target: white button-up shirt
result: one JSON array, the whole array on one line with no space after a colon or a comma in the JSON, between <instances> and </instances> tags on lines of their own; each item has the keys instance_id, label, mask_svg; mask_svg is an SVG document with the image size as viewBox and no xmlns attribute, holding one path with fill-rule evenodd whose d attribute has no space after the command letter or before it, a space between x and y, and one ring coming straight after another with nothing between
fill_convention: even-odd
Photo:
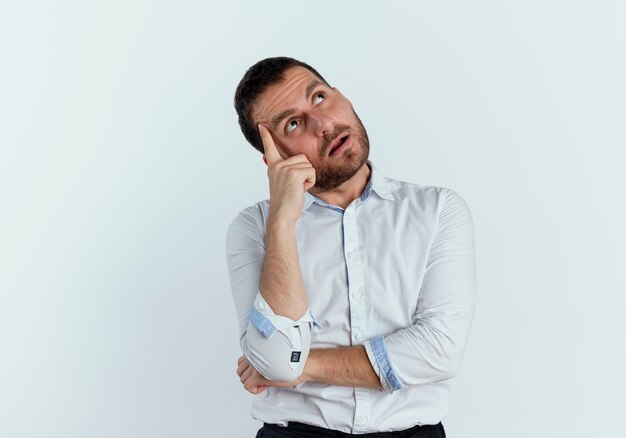
<instances>
[{"instance_id":1,"label":"white button-up shirt","mask_svg":"<svg viewBox=\"0 0 626 438\"><path fill-rule=\"evenodd\" d=\"M450 405L450 380L459 370L471 325L476 297L475 245L472 215L466 203L455 191L443 187L425 186L387 178L368 160L371 174L363 193L344 210L305 192L302 214L296 224L297 246L303 282L308 296L309 310L298 322L275 314L259 292L269 200L261 201L241 211L229 226L226 238L226 253L233 296L237 313L242 351L250 363L268 378L288 376L291 369L296 377L302 370L310 349L363 345L373 368L380 379L382 389L330 385L317 382L304 382L293 388L270 387L253 399L251 415L255 419L284 426L291 420L353 434L402 430L420 424L437 424L448 414Z\"/></svg>"}]
</instances>

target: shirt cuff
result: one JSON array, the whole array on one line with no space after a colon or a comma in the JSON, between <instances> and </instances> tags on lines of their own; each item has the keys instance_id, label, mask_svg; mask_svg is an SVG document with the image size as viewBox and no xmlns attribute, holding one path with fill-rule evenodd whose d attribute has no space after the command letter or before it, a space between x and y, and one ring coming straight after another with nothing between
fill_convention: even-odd
<instances>
[{"instance_id":1,"label":"shirt cuff","mask_svg":"<svg viewBox=\"0 0 626 438\"><path fill-rule=\"evenodd\" d=\"M321 331L321 327L309 309L306 312L300 319L294 320L280 315L276 315L259 291L249 312L248 317L253 326L262 333L264 337L269 338L278 330L283 330L307 322L311 323L312 329L317 332Z\"/></svg>"},{"instance_id":2,"label":"shirt cuff","mask_svg":"<svg viewBox=\"0 0 626 438\"><path fill-rule=\"evenodd\" d=\"M363 343L369 359L376 373L379 377L382 386L385 391L390 392L396 391L404 388L404 386L399 379L395 370L389 358L388 353L383 336L377 336Z\"/></svg>"}]
</instances>

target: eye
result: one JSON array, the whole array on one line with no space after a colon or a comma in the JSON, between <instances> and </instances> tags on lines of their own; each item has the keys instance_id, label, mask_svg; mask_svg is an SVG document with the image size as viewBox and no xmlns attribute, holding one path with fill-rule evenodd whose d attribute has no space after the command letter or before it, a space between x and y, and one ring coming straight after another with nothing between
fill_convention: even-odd
<instances>
[{"instance_id":1,"label":"eye","mask_svg":"<svg viewBox=\"0 0 626 438\"><path fill-rule=\"evenodd\" d=\"M315 102L318 103L319 103L318 100L321 96L322 101L324 98L325 100L325 94L322 92L318 92L317 94L316 92L315 98Z\"/></svg>"},{"instance_id":2,"label":"eye","mask_svg":"<svg viewBox=\"0 0 626 438\"><path fill-rule=\"evenodd\" d=\"M287 122L285 129L288 134L290 132L294 129L299 125L299 123L298 119L292 119Z\"/></svg>"}]
</instances>

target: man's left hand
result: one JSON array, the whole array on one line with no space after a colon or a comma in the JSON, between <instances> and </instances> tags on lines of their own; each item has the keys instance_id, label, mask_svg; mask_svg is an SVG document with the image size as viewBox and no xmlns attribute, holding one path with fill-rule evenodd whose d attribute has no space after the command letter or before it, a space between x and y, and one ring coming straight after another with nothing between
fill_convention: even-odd
<instances>
[{"instance_id":1,"label":"man's left hand","mask_svg":"<svg viewBox=\"0 0 626 438\"><path fill-rule=\"evenodd\" d=\"M301 377L291 382L268 380L255 369L245 358L245 356L241 356L238 360L238 364L237 373L245 389L255 395L260 393L267 389L269 386L278 387L294 387L303 382L303 378Z\"/></svg>"}]
</instances>

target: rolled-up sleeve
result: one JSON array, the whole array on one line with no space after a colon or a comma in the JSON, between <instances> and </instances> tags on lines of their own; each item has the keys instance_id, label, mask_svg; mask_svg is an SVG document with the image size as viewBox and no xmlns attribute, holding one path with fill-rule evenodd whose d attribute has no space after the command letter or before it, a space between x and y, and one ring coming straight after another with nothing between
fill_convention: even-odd
<instances>
[{"instance_id":1,"label":"rolled-up sleeve","mask_svg":"<svg viewBox=\"0 0 626 438\"><path fill-rule=\"evenodd\" d=\"M260 278L265 253L264 244L264 228L259 211L255 210L258 206L252 206L241 212L229 225L226 235L226 257L231 289L239 324L239 338L242 351L249 363L260 373L269 380L292 381L298 378L302 372L310 351L311 337L311 327L318 332L321 328L309 309L300 319L294 320L274 313L259 291Z\"/></svg>"},{"instance_id":2,"label":"rolled-up sleeve","mask_svg":"<svg viewBox=\"0 0 626 438\"><path fill-rule=\"evenodd\" d=\"M451 378L457 374L462 361L472 322L476 299L476 268L473 218L466 203L455 191L444 188L438 214L438 223L430 251L418 299L417 310L413 317L413 324L384 336L377 336L366 341L364 345L371 363L379 377L384 390L390 392L397 391L408 385L427 384Z\"/></svg>"}]
</instances>

